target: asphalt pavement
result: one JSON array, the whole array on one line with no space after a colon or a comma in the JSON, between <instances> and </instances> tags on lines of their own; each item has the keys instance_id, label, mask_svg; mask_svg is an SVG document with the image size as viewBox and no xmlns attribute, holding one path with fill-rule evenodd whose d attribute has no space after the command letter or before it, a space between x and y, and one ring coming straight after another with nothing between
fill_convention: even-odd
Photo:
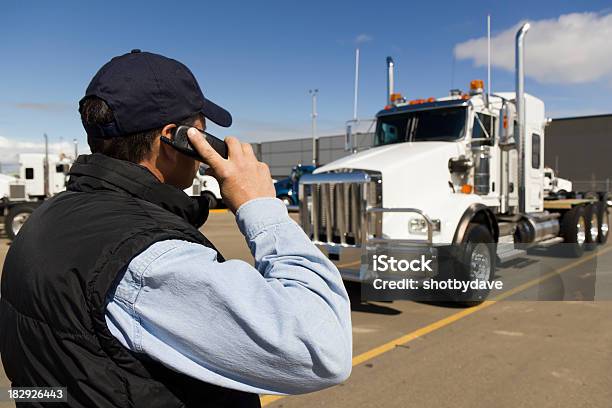
<instances>
[{"instance_id":1,"label":"asphalt pavement","mask_svg":"<svg viewBox=\"0 0 612 408\"><path fill-rule=\"evenodd\" d=\"M532 253L498 269L497 276L504 281L506 292L471 309L454 305L396 301L392 303L361 302L357 285L347 285L351 295L354 344L353 373L346 383L320 392L298 396L262 396L262 405L270 407L592 407L610 408L612 401L612 300L612 242L577 259L553 257L550 253ZM231 212L214 211L202 230L227 258L239 258L252 263L248 247L236 227ZM0 265L9 247L9 241L0 237ZM7 378L0 371L0 388L8 386ZM0 408L13 405L0 403Z\"/></svg>"}]
</instances>

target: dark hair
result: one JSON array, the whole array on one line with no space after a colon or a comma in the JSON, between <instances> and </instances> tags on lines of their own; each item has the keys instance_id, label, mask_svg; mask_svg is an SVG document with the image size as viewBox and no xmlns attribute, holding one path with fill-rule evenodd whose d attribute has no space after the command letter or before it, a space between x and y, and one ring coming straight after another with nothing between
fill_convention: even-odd
<instances>
[{"instance_id":1,"label":"dark hair","mask_svg":"<svg viewBox=\"0 0 612 408\"><path fill-rule=\"evenodd\" d=\"M162 128L158 128L109 139L101 139L92 137L88 134L87 140L92 153L101 153L110 157L131 162L138 163L142 161L152 150L153 144L156 138L160 136ZM84 125L104 125L112 122L114 119L112 110L104 100L96 97L92 97L84 100L81 109L81 119ZM179 124L193 125L197 119L203 120L203 116L199 113L183 120Z\"/></svg>"}]
</instances>

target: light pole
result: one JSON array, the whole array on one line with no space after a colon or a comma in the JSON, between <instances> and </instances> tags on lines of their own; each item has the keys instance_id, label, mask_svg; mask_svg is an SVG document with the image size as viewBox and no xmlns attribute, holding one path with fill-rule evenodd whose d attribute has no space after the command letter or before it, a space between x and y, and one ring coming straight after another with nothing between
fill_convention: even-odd
<instances>
[{"instance_id":1,"label":"light pole","mask_svg":"<svg viewBox=\"0 0 612 408\"><path fill-rule=\"evenodd\" d=\"M312 89L308 91L312 98L312 111L311 115L312 121L312 162L314 166L317 166L318 162L317 147L316 143L317 133L317 100L318 89Z\"/></svg>"},{"instance_id":2,"label":"light pole","mask_svg":"<svg viewBox=\"0 0 612 408\"><path fill-rule=\"evenodd\" d=\"M354 96L353 117L353 121L356 123L358 120L358 97L359 75L359 64L360 52L359 48L356 48L355 57L355 67L354 90Z\"/></svg>"},{"instance_id":3,"label":"light pole","mask_svg":"<svg viewBox=\"0 0 612 408\"><path fill-rule=\"evenodd\" d=\"M44 161L43 165L44 169L44 193L45 197L49 197L49 159L48 140L48 136L45 132L44 135Z\"/></svg>"}]
</instances>

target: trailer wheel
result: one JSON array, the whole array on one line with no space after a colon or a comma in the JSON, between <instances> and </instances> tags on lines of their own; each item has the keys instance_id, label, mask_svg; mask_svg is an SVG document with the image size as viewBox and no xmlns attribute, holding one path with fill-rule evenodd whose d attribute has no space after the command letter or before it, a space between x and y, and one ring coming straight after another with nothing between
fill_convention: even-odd
<instances>
[{"instance_id":1,"label":"trailer wheel","mask_svg":"<svg viewBox=\"0 0 612 408\"><path fill-rule=\"evenodd\" d=\"M594 204L586 205L585 209L586 235L585 250L594 250L598 243L598 237L600 229L600 225L601 219L598 213L598 207Z\"/></svg>"},{"instance_id":2,"label":"trailer wheel","mask_svg":"<svg viewBox=\"0 0 612 408\"><path fill-rule=\"evenodd\" d=\"M599 217L600 223L599 221L598 242L601 244L605 244L607 241L609 232L610 224L610 215L606 201L599 201L594 206Z\"/></svg>"},{"instance_id":3,"label":"trailer wheel","mask_svg":"<svg viewBox=\"0 0 612 408\"><path fill-rule=\"evenodd\" d=\"M21 228L35 209L36 207L30 204L20 204L14 206L10 208L5 218L5 229L7 236L8 234L9 239L14 240Z\"/></svg>"},{"instance_id":4,"label":"trailer wheel","mask_svg":"<svg viewBox=\"0 0 612 408\"><path fill-rule=\"evenodd\" d=\"M207 191L206 191L202 193L202 196L206 197L209 203L209 208L212 209L217 208L218 204L218 201L216 197L211 193Z\"/></svg>"},{"instance_id":5,"label":"trailer wheel","mask_svg":"<svg viewBox=\"0 0 612 408\"><path fill-rule=\"evenodd\" d=\"M563 237L565 245L563 245L563 253L571 257L579 257L583 255L585 248L587 236L587 228L588 224L586 220L585 211L582 206L577 206L566 212L563 217L561 224L561 236Z\"/></svg>"},{"instance_id":6,"label":"trailer wheel","mask_svg":"<svg viewBox=\"0 0 612 408\"><path fill-rule=\"evenodd\" d=\"M464 241L458 249L459 251L457 262L455 262L455 278L463 282L483 281L488 282L492 281L495 275L496 257L496 246L492 235L488 228L480 224L470 223L466 231ZM489 294L489 290L475 289L470 288L465 292L454 291L451 295L454 300L457 300L468 306L472 306L483 302Z\"/></svg>"}]
</instances>

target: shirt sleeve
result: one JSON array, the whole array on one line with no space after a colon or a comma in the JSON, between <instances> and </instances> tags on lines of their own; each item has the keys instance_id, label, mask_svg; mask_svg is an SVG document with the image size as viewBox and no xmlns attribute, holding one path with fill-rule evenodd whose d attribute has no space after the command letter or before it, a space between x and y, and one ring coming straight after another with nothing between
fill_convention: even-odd
<instances>
[{"instance_id":1,"label":"shirt sleeve","mask_svg":"<svg viewBox=\"0 0 612 408\"><path fill-rule=\"evenodd\" d=\"M348 377L351 371L352 339L349 300L338 270L311 242L301 229L288 215L283 203L276 199L255 199L241 206L236 215L237 223L247 242L255 260L255 268L240 259L217 263L215 250L198 244L177 240L159 241L133 259L109 300L106 319L110 331L126 348L138 353L144 353L173 369L212 384L248 392L274 394L294 394L310 392L340 383Z\"/></svg>"}]
</instances>

